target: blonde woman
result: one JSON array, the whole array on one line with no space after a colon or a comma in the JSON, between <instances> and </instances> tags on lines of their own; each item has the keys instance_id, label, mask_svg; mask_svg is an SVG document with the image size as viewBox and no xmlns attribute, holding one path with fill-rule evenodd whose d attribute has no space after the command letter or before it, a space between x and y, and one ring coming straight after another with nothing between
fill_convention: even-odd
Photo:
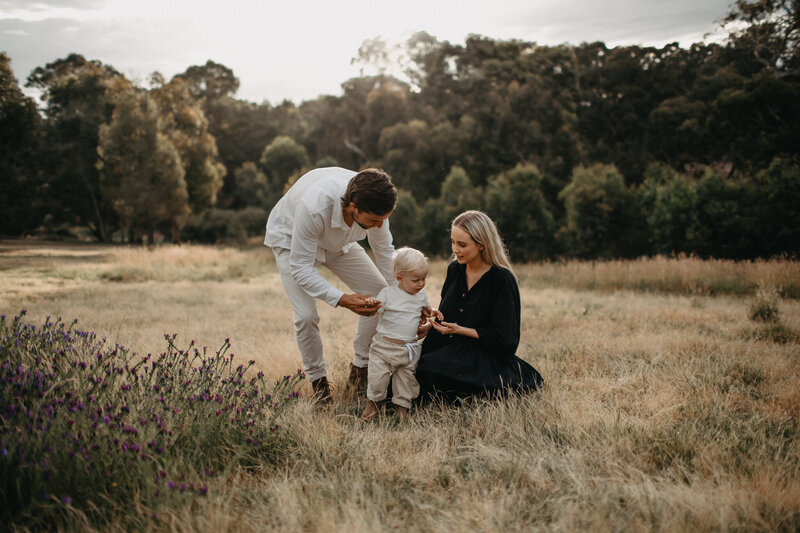
<instances>
[{"instance_id":1,"label":"blonde woman","mask_svg":"<svg viewBox=\"0 0 800 533\"><path fill-rule=\"evenodd\" d=\"M512 390L519 392L533 390L542 385L543 379L537 370L515 355L520 339L520 297L517 281L495 223L485 213L473 210L464 212L454 219L451 228L451 244L454 261L448 266L447 275L442 288L439 310L445 318L440 322L432 322L422 347L422 353L416 375L421 387L421 397L437 394L447 399L473 395L502 393Z\"/></svg>"}]
</instances>

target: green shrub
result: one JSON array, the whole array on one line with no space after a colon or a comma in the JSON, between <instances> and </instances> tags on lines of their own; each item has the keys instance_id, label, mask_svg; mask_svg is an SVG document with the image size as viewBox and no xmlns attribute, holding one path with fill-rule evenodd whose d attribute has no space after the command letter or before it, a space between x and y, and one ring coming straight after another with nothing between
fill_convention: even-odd
<instances>
[{"instance_id":1,"label":"green shrub","mask_svg":"<svg viewBox=\"0 0 800 533\"><path fill-rule=\"evenodd\" d=\"M578 166L573 172L570 183L558 194L559 199L565 203L566 224L559 232L558 236L567 255L589 258L631 257L640 254L641 225L639 201L635 193L627 188L623 177L614 165L595 164L590 167Z\"/></svg>"},{"instance_id":2,"label":"green shrub","mask_svg":"<svg viewBox=\"0 0 800 533\"><path fill-rule=\"evenodd\" d=\"M495 221L514 261L521 261L546 258L555 254L555 241L554 236L556 225L552 212L542 193L543 176L535 165L519 165L511 170L491 178L486 188L485 201L486 211Z\"/></svg>"},{"instance_id":3,"label":"green shrub","mask_svg":"<svg viewBox=\"0 0 800 533\"><path fill-rule=\"evenodd\" d=\"M264 234L268 211L259 207L248 207L241 210L210 209L201 215L191 217L184 226L181 232L183 239L191 242L208 244L227 243L242 243L249 237Z\"/></svg>"},{"instance_id":4,"label":"green shrub","mask_svg":"<svg viewBox=\"0 0 800 533\"><path fill-rule=\"evenodd\" d=\"M390 226L394 241L396 246L408 246L419 247L423 239L425 221L420 216L420 207L410 192L404 190L400 190L398 196L397 204L391 216L390 222Z\"/></svg>"}]
</instances>

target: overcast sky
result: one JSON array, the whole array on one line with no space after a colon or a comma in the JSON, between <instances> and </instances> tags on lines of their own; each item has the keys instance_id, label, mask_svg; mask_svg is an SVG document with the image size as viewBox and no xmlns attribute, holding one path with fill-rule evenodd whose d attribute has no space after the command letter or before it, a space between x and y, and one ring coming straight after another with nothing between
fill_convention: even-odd
<instances>
[{"instance_id":1,"label":"overcast sky","mask_svg":"<svg viewBox=\"0 0 800 533\"><path fill-rule=\"evenodd\" d=\"M661 45L676 41L685 46L701 41L720 40L718 26L734 0L281 0L0 0L0 49L10 56L14 73L22 85L32 69L75 52L113 66L134 81L144 84L151 72L159 71L168 78L192 65L203 65L209 58L232 69L240 81L239 99L276 104L287 98L297 103L326 94L341 95L340 83L360 73L351 62L363 40L382 37L391 43L402 42L415 31L423 30L443 41L462 44L466 35L477 34L497 39L520 39L546 45L602 41L611 46L623 44Z\"/></svg>"}]
</instances>

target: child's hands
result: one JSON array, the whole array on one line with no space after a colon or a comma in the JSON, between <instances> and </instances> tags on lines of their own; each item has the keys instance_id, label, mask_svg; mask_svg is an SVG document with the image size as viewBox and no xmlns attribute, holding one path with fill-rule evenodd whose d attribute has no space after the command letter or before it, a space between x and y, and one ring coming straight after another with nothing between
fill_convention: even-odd
<instances>
[{"instance_id":1,"label":"child's hands","mask_svg":"<svg viewBox=\"0 0 800 533\"><path fill-rule=\"evenodd\" d=\"M365 297L366 305L367 305L371 307L382 303L380 301L373 297Z\"/></svg>"},{"instance_id":2,"label":"child's hands","mask_svg":"<svg viewBox=\"0 0 800 533\"><path fill-rule=\"evenodd\" d=\"M437 322L441 322L444 318L443 314L437 309L431 308L427 316L427 320L431 323Z\"/></svg>"},{"instance_id":3,"label":"child's hands","mask_svg":"<svg viewBox=\"0 0 800 533\"><path fill-rule=\"evenodd\" d=\"M417 332L418 339L426 336L435 320L441 320L443 317L442 313L436 309L429 306L422 309L420 320Z\"/></svg>"}]
</instances>

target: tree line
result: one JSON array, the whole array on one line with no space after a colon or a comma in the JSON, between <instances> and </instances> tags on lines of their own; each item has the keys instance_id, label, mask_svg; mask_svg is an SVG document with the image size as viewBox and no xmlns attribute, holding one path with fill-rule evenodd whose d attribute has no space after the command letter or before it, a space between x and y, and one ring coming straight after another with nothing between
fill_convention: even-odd
<instances>
[{"instance_id":1,"label":"tree line","mask_svg":"<svg viewBox=\"0 0 800 533\"><path fill-rule=\"evenodd\" d=\"M463 209L480 208L496 219L515 261L563 257L601 258L680 253L736 258L796 255L800 247L800 33L796 1L738 1L725 22L731 29L726 43L697 43L686 49L673 43L663 47L623 46L611 48L600 42L544 47L531 42L470 36L463 45L448 43L421 31L397 46L378 39L365 41L354 60L363 66L361 75L342 83L343 94L308 101L256 104L235 98L240 81L228 67L209 60L167 80L156 72L145 87L137 86L111 66L73 54L33 70L24 85L41 90L42 107L24 95L4 53L0 57L0 235L81 236L99 241L152 242L158 233L175 242L237 241L263 232L267 212L300 174L314 167L337 165L353 169L375 166L388 170L402 192L391 222L396 241L440 256L449 249L449 220Z\"/></svg>"}]
</instances>

